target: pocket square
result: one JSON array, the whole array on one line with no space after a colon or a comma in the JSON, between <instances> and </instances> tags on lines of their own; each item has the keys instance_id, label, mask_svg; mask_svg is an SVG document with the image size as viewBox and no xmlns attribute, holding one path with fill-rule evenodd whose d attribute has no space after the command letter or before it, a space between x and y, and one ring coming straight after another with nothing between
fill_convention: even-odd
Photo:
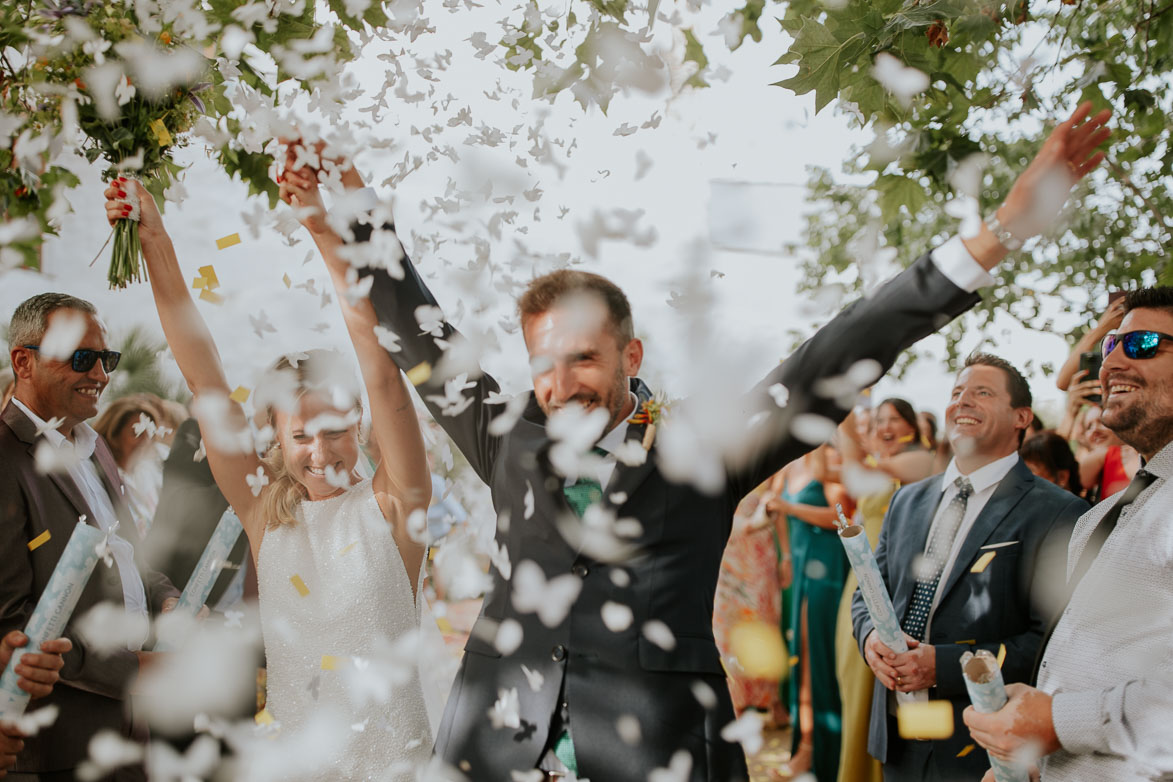
<instances>
[{"instance_id":1,"label":"pocket square","mask_svg":"<svg viewBox=\"0 0 1173 782\"><path fill-rule=\"evenodd\" d=\"M1019 544L1022 542L1018 540L1012 540L980 546L980 550L988 550L1001 548Z\"/></svg>"}]
</instances>

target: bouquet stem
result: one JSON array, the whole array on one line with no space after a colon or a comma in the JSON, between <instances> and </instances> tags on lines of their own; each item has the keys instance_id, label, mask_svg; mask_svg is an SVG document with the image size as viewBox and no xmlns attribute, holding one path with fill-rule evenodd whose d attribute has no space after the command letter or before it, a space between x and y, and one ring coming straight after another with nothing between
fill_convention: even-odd
<instances>
[{"instance_id":1,"label":"bouquet stem","mask_svg":"<svg viewBox=\"0 0 1173 782\"><path fill-rule=\"evenodd\" d=\"M141 245L139 237L139 226L136 220L122 219L115 222L112 256L108 274L108 279L111 289L123 289L131 282L141 282L145 276L145 266L140 264L141 252Z\"/></svg>"}]
</instances>

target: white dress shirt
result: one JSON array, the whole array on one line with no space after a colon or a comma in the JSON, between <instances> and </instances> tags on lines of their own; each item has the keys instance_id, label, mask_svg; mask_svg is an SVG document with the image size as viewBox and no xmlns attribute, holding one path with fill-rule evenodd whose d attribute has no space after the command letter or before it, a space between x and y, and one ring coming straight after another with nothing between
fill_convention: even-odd
<instances>
[{"instance_id":1,"label":"white dress shirt","mask_svg":"<svg viewBox=\"0 0 1173 782\"><path fill-rule=\"evenodd\" d=\"M1121 514L1114 529L1076 589L1047 646L1039 673L1038 688L1053 695L1052 720L1062 748L1044 759L1041 776L1045 781L1132 782L1173 779L1173 500L1173 443L1166 445L1144 468L1157 477ZM1078 562L1091 532L1119 498L1119 493L1102 501L1078 520L1068 549L1068 578Z\"/></svg>"},{"instance_id":2,"label":"white dress shirt","mask_svg":"<svg viewBox=\"0 0 1173 782\"><path fill-rule=\"evenodd\" d=\"M995 492L997 487L1019 460L1016 452L987 464L965 476L969 480L973 490L967 501L966 508L950 550L944 562L937 590L934 595L926 625L925 638L929 637L933 616L942 596L942 587L947 581L963 544L977 518ZM925 543L932 539L932 530L940 523L946 509L958 492L956 480L963 476L955 460L951 460L942 477L942 494ZM905 693L896 693L898 702L929 701L928 689Z\"/></svg>"},{"instance_id":3,"label":"white dress shirt","mask_svg":"<svg viewBox=\"0 0 1173 782\"><path fill-rule=\"evenodd\" d=\"M69 469L70 477L94 515L93 522L102 530L108 532L120 522L93 458L98 436L97 432L84 421L74 426L72 445L80 459ZM149 634L149 614L144 586L134 560L134 551L131 543L114 533L109 536L109 547L119 572L123 593L125 609L128 615L141 620L141 631L127 636L127 648L133 651L140 651ZM43 433L43 437L53 446L59 448L68 442L56 428L49 428L45 422L17 398L11 400Z\"/></svg>"}]
</instances>

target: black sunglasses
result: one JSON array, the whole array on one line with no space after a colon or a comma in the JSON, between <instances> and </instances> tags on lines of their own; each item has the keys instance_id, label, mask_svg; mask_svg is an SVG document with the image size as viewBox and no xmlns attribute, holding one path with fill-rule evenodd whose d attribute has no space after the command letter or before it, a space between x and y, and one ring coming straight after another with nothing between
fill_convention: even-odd
<instances>
[{"instance_id":1,"label":"black sunglasses","mask_svg":"<svg viewBox=\"0 0 1173 782\"><path fill-rule=\"evenodd\" d=\"M1173 335L1152 331L1142 331L1129 332L1122 334L1112 333L1105 337L1102 343L1102 354L1105 358L1113 351L1118 344L1123 346L1124 355L1130 359L1148 359L1154 357L1162 340L1173 340Z\"/></svg>"},{"instance_id":2,"label":"black sunglasses","mask_svg":"<svg viewBox=\"0 0 1173 782\"><path fill-rule=\"evenodd\" d=\"M75 372L82 373L89 372L100 357L104 370L108 373L115 370L121 358L121 353L117 351L85 349L78 349L73 352L71 359L71 367ZM40 346L36 345L25 345L21 347L39 352Z\"/></svg>"}]
</instances>

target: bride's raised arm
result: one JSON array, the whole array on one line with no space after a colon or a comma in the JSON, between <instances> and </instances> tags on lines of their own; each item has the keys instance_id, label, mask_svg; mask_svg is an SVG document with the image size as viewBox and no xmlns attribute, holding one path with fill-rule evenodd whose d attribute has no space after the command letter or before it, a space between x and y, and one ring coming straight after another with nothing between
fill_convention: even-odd
<instances>
[{"instance_id":1,"label":"bride's raised arm","mask_svg":"<svg viewBox=\"0 0 1173 782\"><path fill-rule=\"evenodd\" d=\"M210 466L218 486L241 520L256 558L265 522L258 518L259 499L247 479L251 474L254 487L260 481L257 470L267 471L253 449L245 415L240 405L229 397L231 392L218 351L205 322L195 306L179 266L174 246L166 231L153 198L137 181L119 178L105 191L107 218L112 226L118 219L133 218L134 202L137 195L140 241L157 310L167 343L196 401L195 408Z\"/></svg>"},{"instance_id":2,"label":"bride's raised arm","mask_svg":"<svg viewBox=\"0 0 1173 782\"><path fill-rule=\"evenodd\" d=\"M317 172L309 167L293 168L297 158L294 147L290 146L280 184L282 199L298 210L299 219L310 233L322 255L336 290L346 325L358 359L371 407L372 433L379 450L380 461L373 481L375 492L385 516L392 525L395 538L414 584L424 552L424 546L411 540L407 530L407 519L413 511L427 508L431 495L431 484L424 444L413 402L401 372L378 341L375 331L378 321L367 297L347 295L354 275L348 276L351 267L338 253L344 242L326 221L317 181Z\"/></svg>"}]
</instances>

